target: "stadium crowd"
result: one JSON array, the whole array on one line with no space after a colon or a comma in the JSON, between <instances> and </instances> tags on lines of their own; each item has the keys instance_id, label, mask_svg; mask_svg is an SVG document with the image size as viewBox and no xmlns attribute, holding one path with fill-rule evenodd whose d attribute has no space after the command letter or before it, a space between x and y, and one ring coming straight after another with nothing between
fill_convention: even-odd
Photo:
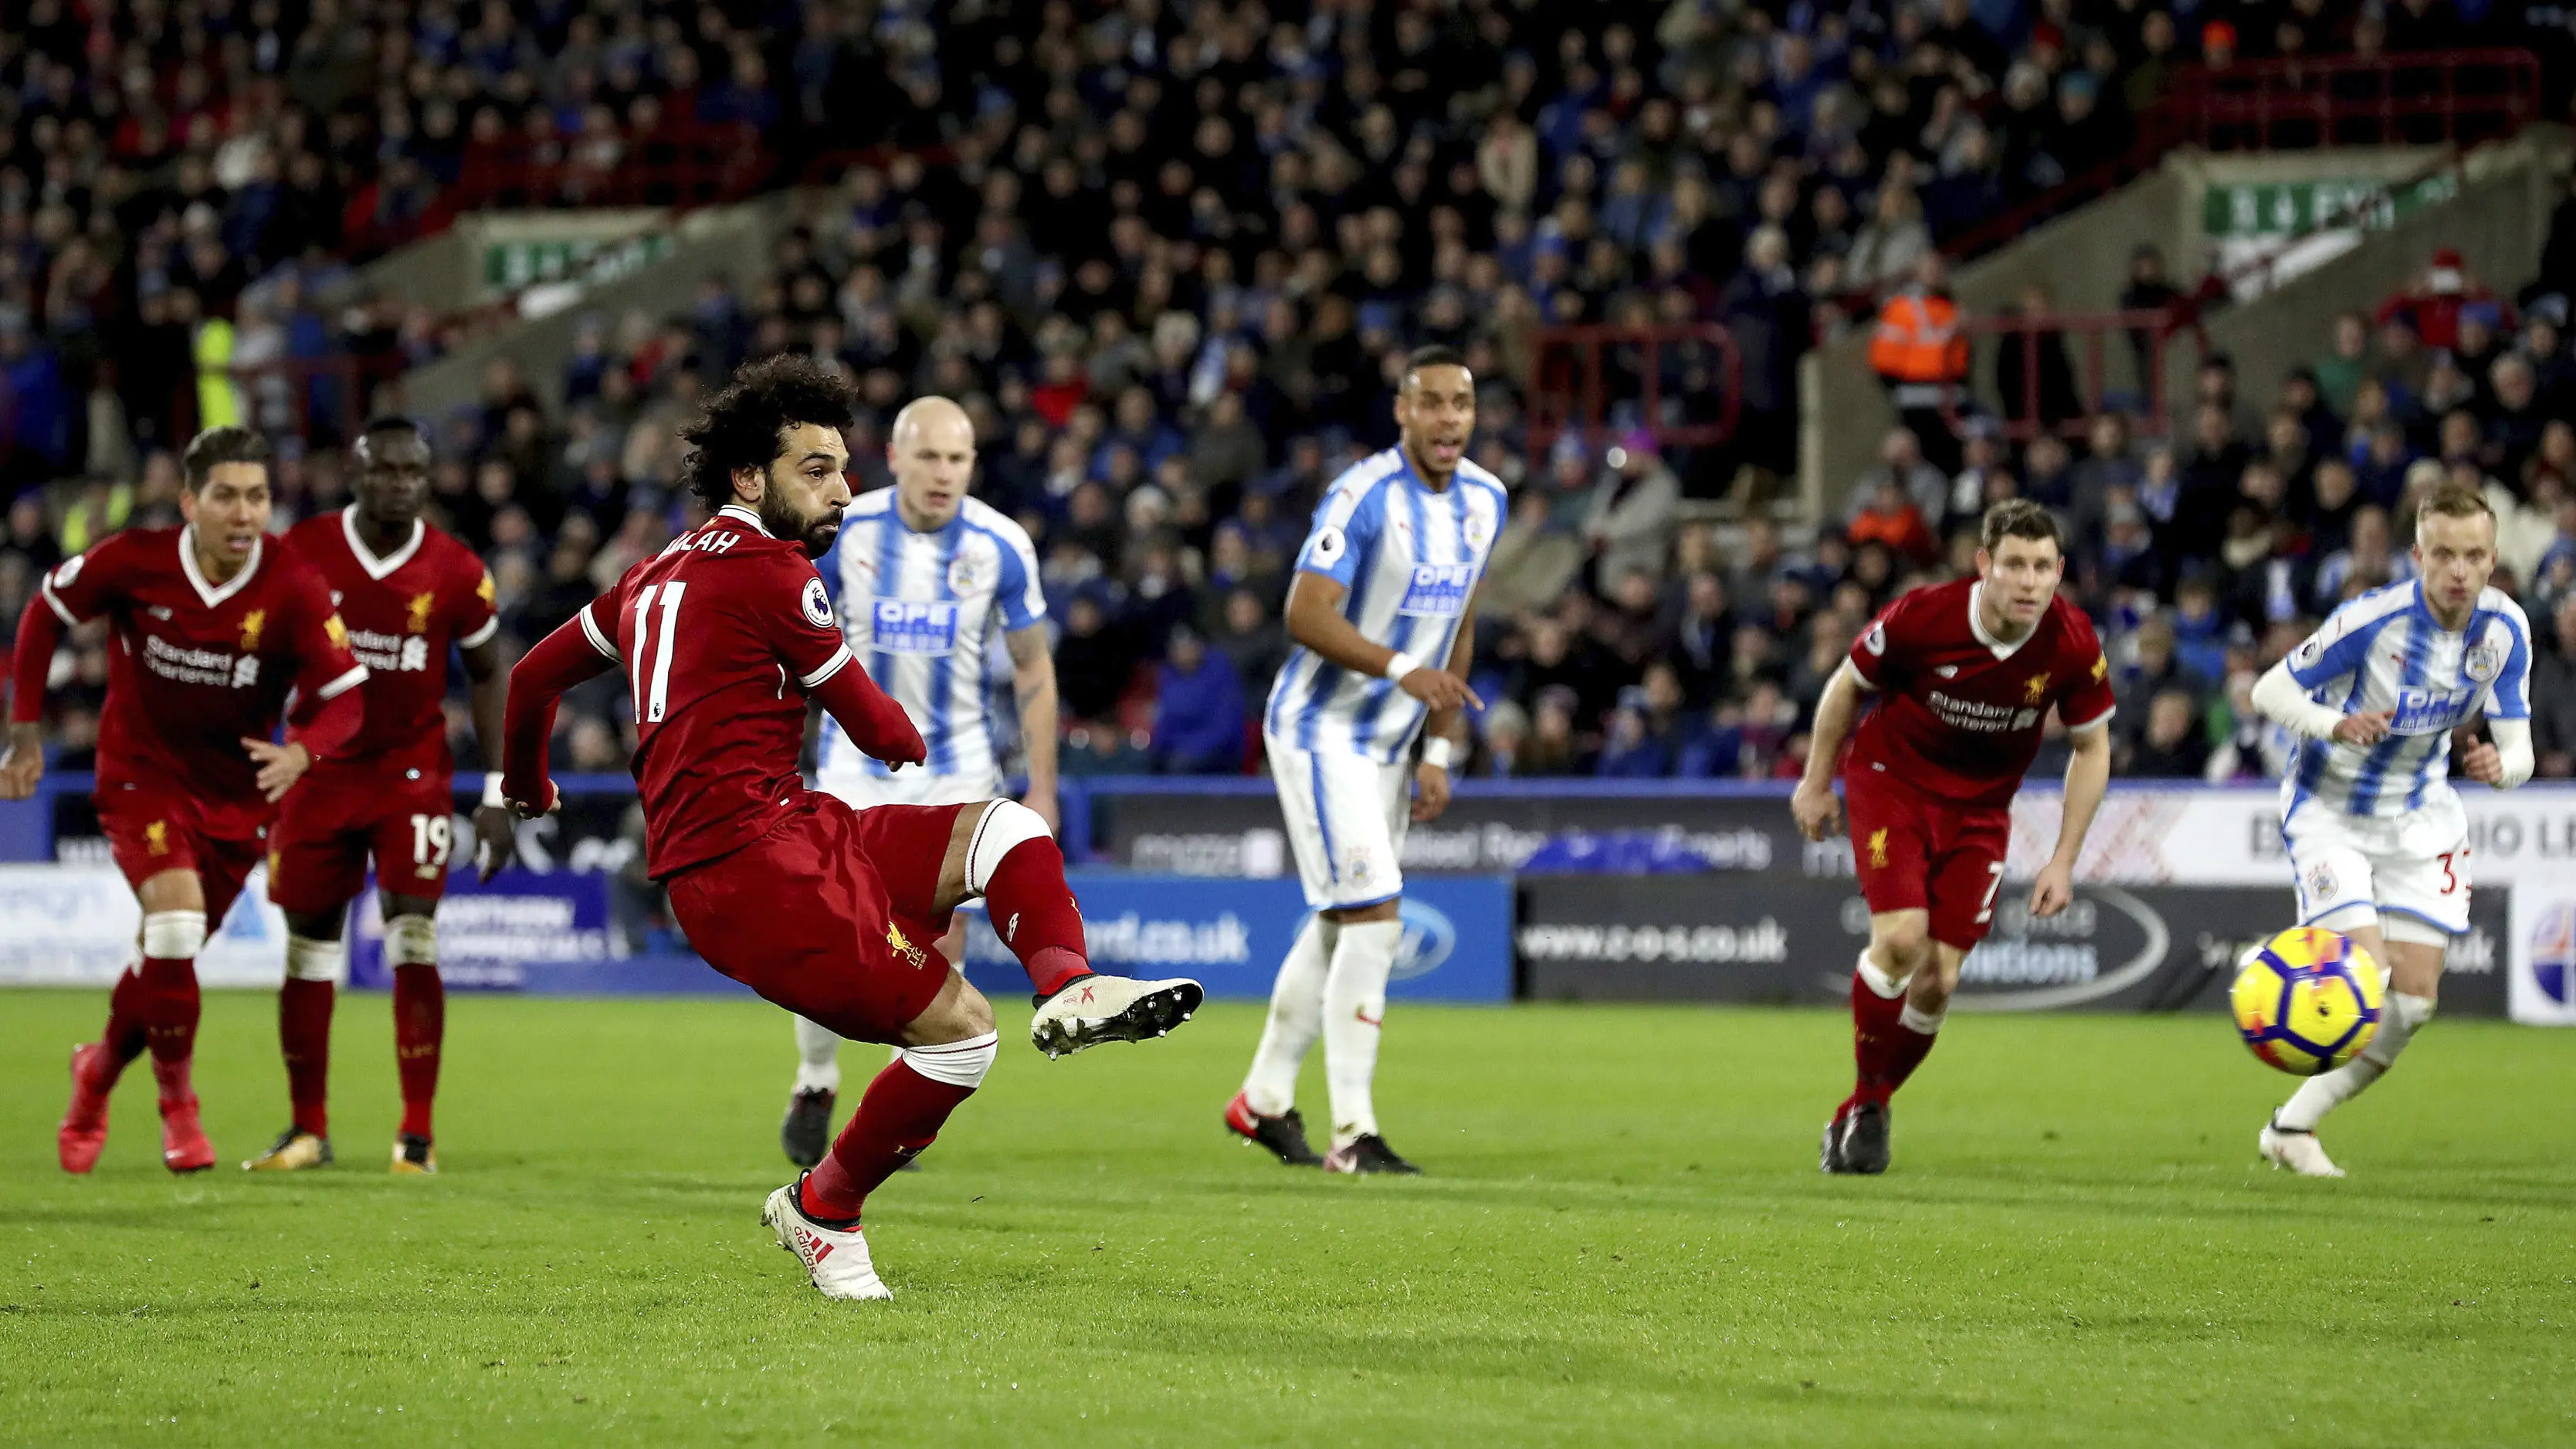
<instances>
[{"instance_id":1,"label":"stadium crowd","mask_svg":"<svg viewBox=\"0 0 2576 1449\"><path fill-rule=\"evenodd\" d=\"M1 629L51 561L175 504L174 441L210 418L323 424L281 454L279 527L345 499L336 376L232 382L220 364L353 357L358 380L390 376L451 346L454 321L352 288L352 264L442 224L494 157L544 162L509 201L582 204L587 176L663 161L698 127L754 127L786 176L828 175L832 198L747 292L711 278L676 311L589 319L557 389L496 363L477 406L435 419L439 516L491 562L511 639L535 640L691 519L676 482L676 424L739 362L792 349L838 360L867 402L852 453L879 484L884 421L919 392L959 397L983 441L978 490L1039 542L1075 772L1245 770L1262 697L1286 650L1279 609L1308 513L1335 472L1390 440L1391 360L1423 341L1462 346L1482 381L1480 458L1516 490L1479 622L1479 774L1794 777L1821 683L1872 612L1908 585L1967 565L1963 526L1994 499L2026 494L2062 510L2072 543L2068 585L2102 623L2121 677L2120 768L2131 775L2250 777L2277 770L2283 746L2245 708L2252 677L2342 596L2403 574L2411 502L2442 476L2476 476L2500 506L2508 580L2553 654L2536 672L2543 773L2568 775L2576 745L2576 458L2565 298L2576 295L2576 213L2562 208L2540 279L2516 303L2438 264L2413 293L2341 321L2301 375L2242 379L2217 358L2169 444L2116 413L2019 448L1982 423L1931 451L1904 431L1810 544L1758 508L1720 528L1709 505L1745 477L1790 467L1797 357L1947 240L2125 150L2133 118L2194 61L2523 42L2519 7L2471 26L2444 0L2371 7L2037 3L1299 5L970 1L774 6L360 0L31 0L0 37ZM1534 326L1600 320L1723 323L1742 364L1740 430L1725 448L1659 451L1651 427L1701 420L1714 386L1706 352L1671 348L1660 416L1630 406L1534 450L1526 399ZM626 744L606 701L566 713L573 768L618 769ZM95 641L61 664L57 705L75 741L105 675Z\"/></svg>"}]
</instances>

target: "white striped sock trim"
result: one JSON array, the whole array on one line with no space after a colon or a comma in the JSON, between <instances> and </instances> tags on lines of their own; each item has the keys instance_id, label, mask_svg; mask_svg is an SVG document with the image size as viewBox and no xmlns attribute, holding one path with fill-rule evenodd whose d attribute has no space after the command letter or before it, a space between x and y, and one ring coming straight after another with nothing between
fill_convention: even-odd
<instances>
[{"instance_id":1,"label":"white striped sock trim","mask_svg":"<svg viewBox=\"0 0 2576 1449\"><path fill-rule=\"evenodd\" d=\"M979 1086L991 1068L998 1054L998 1033L990 1031L962 1041L934 1045L901 1048L899 1055L915 1072L928 1079L971 1090Z\"/></svg>"},{"instance_id":2,"label":"white striped sock trim","mask_svg":"<svg viewBox=\"0 0 2576 1449\"><path fill-rule=\"evenodd\" d=\"M1937 1035L1946 1017L1946 1009L1939 1013L1924 1013L1909 1001L1901 1011L1899 1021L1901 1026L1908 1030L1924 1035Z\"/></svg>"}]
</instances>

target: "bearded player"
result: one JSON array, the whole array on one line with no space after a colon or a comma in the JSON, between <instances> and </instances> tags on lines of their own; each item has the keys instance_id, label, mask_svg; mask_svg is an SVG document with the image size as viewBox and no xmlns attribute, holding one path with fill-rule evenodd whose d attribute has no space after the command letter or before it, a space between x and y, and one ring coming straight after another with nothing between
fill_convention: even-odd
<instances>
[{"instance_id":1,"label":"bearded player","mask_svg":"<svg viewBox=\"0 0 2576 1449\"><path fill-rule=\"evenodd\" d=\"M478 738L498 742L505 698L492 579L471 549L421 518L428 497L431 453L425 433L407 418L370 421L355 442L354 503L291 529L286 542L326 580L359 659L367 665L364 730L346 753L317 765L283 803L269 837L268 893L286 915L288 938L279 1019L293 1121L265 1154L243 1165L252 1170L300 1170L333 1161L326 1105L330 1025L345 958L343 936L348 910L374 864L390 973L402 1116L392 1151L392 1172L417 1175L436 1171L432 1111L443 1041L444 1006L434 918L453 850L453 770L443 709L451 648L463 658ZM513 821L500 804L496 771L473 818L484 879L508 863L514 851Z\"/></svg>"},{"instance_id":2,"label":"bearded player","mask_svg":"<svg viewBox=\"0 0 2576 1449\"><path fill-rule=\"evenodd\" d=\"M262 853L262 835L278 803L314 765L346 748L361 733L365 668L353 655L322 579L303 560L265 537L272 507L266 441L246 427L216 427L193 439L182 458L181 528L127 529L52 570L19 622L9 753L0 762L0 799L28 799L42 774L41 707L47 672L64 630L104 616L115 638L97 744L96 809L113 858L141 902L140 958L115 984L103 1039L74 1049L71 1101L58 1132L58 1158L66 1172L90 1172L106 1142L108 1095L125 1067L148 1047L159 1092L165 1167L181 1173L213 1166L189 1072L201 1007L193 964L212 921L220 925ZM272 740L284 712L285 740Z\"/></svg>"},{"instance_id":3,"label":"bearded player","mask_svg":"<svg viewBox=\"0 0 2576 1449\"><path fill-rule=\"evenodd\" d=\"M770 1195L762 1217L827 1298L890 1297L871 1262L860 1219L868 1192L924 1148L990 1069L998 1049L990 1004L930 947L958 905L979 895L1040 994L1031 1038L1050 1054L1161 1035L1190 1016L1202 998L1198 983L1094 976L1057 845L1038 814L1017 802L856 809L803 785L797 769L809 697L819 703L855 745L889 764L920 764L928 748L902 708L876 687L848 650L813 560L832 545L850 497L844 474L851 401L845 384L809 359L789 355L746 366L685 430L688 486L716 512L557 629L513 668L505 728L504 795L522 816L542 815L557 799L544 770L557 699L565 689L614 667L624 672L639 742L633 762L646 824L646 866L693 945L715 969L841 1036L900 1045L821 1164Z\"/></svg>"},{"instance_id":4,"label":"bearded player","mask_svg":"<svg viewBox=\"0 0 2576 1449\"><path fill-rule=\"evenodd\" d=\"M1819 701L1805 773L1792 798L1793 815L1806 838L1820 841L1835 824L1834 764L1865 692L1880 695L1879 706L1861 720L1843 774L1857 872L1871 915L1871 940L1857 961L1852 996L1857 1083L1824 1132L1820 1165L1826 1173L1881 1174L1890 1164L1890 1098L1932 1050L1966 955L1989 931L2008 853L2011 799L2039 749L2046 717L2053 709L2072 736L2059 838L2028 899L2032 916L2052 917L2071 903L2073 866L2108 784L2112 701L2107 662L2089 619L2056 593L2065 562L2055 517L2037 503L2010 499L1984 514L1975 577L1913 590L1887 608L1854 645Z\"/></svg>"},{"instance_id":5,"label":"bearded player","mask_svg":"<svg viewBox=\"0 0 2576 1449\"><path fill-rule=\"evenodd\" d=\"M1417 1172L1384 1141L1374 1110L1373 1085L1390 975L1402 941L1400 848L1407 824L1439 816L1450 798L1449 768L1464 739L1466 705L1482 706L1465 682L1473 650L1473 598L1510 504L1500 480L1464 457L1475 427L1475 380L1457 351L1427 346L1408 356L1394 407L1399 445L1354 464L1327 489L1299 558L1285 616L1295 647L1275 682L1264 716L1265 745L1307 902L1314 909L1278 971L1265 1030L1242 1088L1223 1111L1227 1128L1291 1164L1355 1174ZM1324 1042L1333 1139L1320 1160L1308 1144L1293 1100L1301 1063L1319 1034Z\"/></svg>"},{"instance_id":6,"label":"bearded player","mask_svg":"<svg viewBox=\"0 0 2576 1449\"><path fill-rule=\"evenodd\" d=\"M859 749L826 717L818 746L817 786L864 810L879 804L950 805L985 801L1001 794L1002 762L988 708L998 652L1007 658L1026 758L1026 805L1056 827L1057 691L1035 550L1017 522L967 493L977 459L973 426L962 408L945 397L918 398L895 415L886 457L895 485L863 495L849 508L823 574L838 583L837 605L847 643L879 685L903 706L924 737L928 755L922 766L897 773ZM838 1034L797 1017L798 1071L781 1129L782 1148L798 1166L815 1166L828 1145L839 1083ZM964 931L952 924L939 942L943 955L962 961Z\"/></svg>"},{"instance_id":7,"label":"bearded player","mask_svg":"<svg viewBox=\"0 0 2576 1449\"><path fill-rule=\"evenodd\" d=\"M2451 484L2436 491L2418 510L2414 551L2418 578L2365 593L2339 607L2319 630L2258 680L2251 697L2256 709L2304 737L2282 784L2283 833L2298 894L2301 924L2339 931L2363 946L2387 971L2386 1011L2374 1038L2352 1062L2304 1082L2258 1134L2258 1149L2273 1165L2311 1176L2344 1176L2317 1143L2316 1128L2327 1113L2379 1080L2433 1014L2449 941L2469 931L2469 842L2466 813L2447 776L2452 732L2483 712L2493 739L2460 750L2460 773L2495 790L2516 788L2534 771L2529 692L2530 632L2521 608L2487 582L2496 561L2496 517L2480 492Z\"/></svg>"}]
</instances>

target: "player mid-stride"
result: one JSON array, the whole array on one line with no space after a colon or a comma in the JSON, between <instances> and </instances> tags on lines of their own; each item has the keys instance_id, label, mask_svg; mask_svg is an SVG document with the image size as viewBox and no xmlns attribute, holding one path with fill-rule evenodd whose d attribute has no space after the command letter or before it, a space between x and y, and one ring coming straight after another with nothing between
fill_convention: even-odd
<instances>
[{"instance_id":1,"label":"player mid-stride","mask_svg":"<svg viewBox=\"0 0 2576 1449\"><path fill-rule=\"evenodd\" d=\"M2304 737L2282 785L2283 825L2302 922L2351 936L2388 970L2387 1010L2372 1041L2347 1065L2304 1082L2258 1134L2259 1151L2274 1164L2310 1176L2343 1176L2317 1143L2315 1130L2327 1112L2377 1082L2433 1014L2448 943L2469 929L2469 841L2465 810L2447 778L2453 730L2484 712L2493 741L2461 749L2458 767L2470 779L2499 790L2522 785L2534 770L2529 697L2530 635L2522 609L2487 582L2496 560L2496 518L2482 495L2473 489L2446 485L2420 506L2414 549L2419 578L2368 592L2340 606L2317 632L2260 678L2251 695L2255 708Z\"/></svg>"},{"instance_id":2,"label":"player mid-stride","mask_svg":"<svg viewBox=\"0 0 2576 1449\"><path fill-rule=\"evenodd\" d=\"M881 804L958 805L996 798L1004 780L988 703L998 653L1007 658L1026 758L1026 803L1052 828L1056 825L1057 693L1037 560L1027 535L1014 520L967 493L977 459L973 426L963 409L945 397L918 398L895 416L886 457L895 485L862 496L849 507L831 554L820 566L828 584L838 580L837 605L846 641L878 685L903 706L924 737L927 759L899 773L855 747L827 716L818 742L817 786L862 810ZM781 1130L782 1148L798 1166L815 1166L828 1145L839 1083L838 1035L813 1021L794 1019L800 1064ZM939 947L952 960L962 960L964 931L952 924Z\"/></svg>"},{"instance_id":3,"label":"player mid-stride","mask_svg":"<svg viewBox=\"0 0 2576 1449\"><path fill-rule=\"evenodd\" d=\"M201 1007L194 966L211 921L220 924L262 853L262 833L276 807L313 765L348 747L362 729L365 668L354 656L323 581L301 558L265 537L272 506L266 441L249 429L223 426L198 435L182 456L181 529L127 529L53 569L20 620L9 753L0 762L0 799L28 799L43 772L39 718L48 668L64 630L103 615L110 621L109 678L97 743L96 809L113 858L141 902L140 958L114 985L104 1038L73 1051L71 1100L58 1132L59 1162L69 1172L90 1172L106 1142L108 1097L123 1068L149 1047L159 1088L165 1166L183 1173L213 1166L189 1072ZM270 739L286 713L285 741Z\"/></svg>"},{"instance_id":4,"label":"player mid-stride","mask_svg":"<svg viewBox=\"0 0 2576 1449\"><path fill-rule=\"evenodd\" d=\"M477 733L488 755L499 738L505 693L492 577L468 547L424 521L432 457L425 433L409 419L391 417L368 422L355 443L354 504L297 525L286 542L327 581L357 655L367 666L364 731L343 756L319 763L283 803L269 836L267 890L287 919L286 969L278 1017L293 1120L266 1152L243 1165L252 1170L301 1170L333 1161L327 1116L329 1043L348 907L363 889L372 857L383 921L402 1112L390 1165L397 1175L436 1172L431 1123L445 1016L434 919L453 849L452 767L444 710L451 645L463 658ZM484 879L507 864L514 850L512 818L500 805L496 771L473 818Z\"/></svg>"},{"instance_id":5,"label":"player mid-stride","mask_svg":"<svg viewBox=\"0 0 2576 1449\"><path fill-rule=\"evenodd\" d=\"M1509 505L1501 482L1464 456L1475 427L1475 380L1457 351L1427 346L1408 356L1394 408L1400 444L1355 464L1327 489L1299 558L1285 613L1295 647L1274 684L1264 717L1264 740L1307 901L1313 910L1279 970L1264 1032L1242 1089L1224 1111L1226 1126L1289 1163L1354 1174L1417 1171L1379 1135L1372 1086L1390 978L1402 938L1398 852L1409 820L1435 819L1450 796L1449 770L1465 734L1462 706L1481 705L1465 683L1473 646L1473 598ZM1317 1159L1293 1101L1300 1065L1319 1033L1323 1037L1333 1130L1330 1151ZM1426 737L1419 766L1412 765L1416 736Z\"/></svg>"},{"instance_id":6,"label":"player mid-stride","mask_svg":"<svg viewBox=\"0 0 2576 1449\"><path fill-rule=\"evenodd\" d=\"M1859 954L1852 991L1857 1082L1824 1133L1820 1165L1826 1173L1880 1174L1890 1164L1890 1098L1932 1049L1967 953L1988 933L2006 867L2012 798L2037 752L2052 709L2073 735L2059 838L2029 897L2030 914L2050 917L2069 905L2076 858L2106 789L2111 757L2106 725L2114 710L2106 660L2089 619L2056 593L2064 562L2058 525L2046 508L2022 499L1995 504L1983 517L1976 577L1912 590L1887 608L1858 639L1819 701L1806 768L1791 805L1806 838L1822 840L1838 813L1831 778L1863 692L1879 693L1880 706L1860 721L1843 775L1858 877L1870 911L1870 944Z\"/></svg>"},{"instance_id":7,"label":"player mid-stride","mask_svg":"<svg viewBox=\"0 0 2576 1449\"><path fill-rule=\"evenodd\" d=\"M1030 1035L1049 1055L1160 1035L1190 1017L1203 993L1192 980L1141 981L1093 974L1058 846L1038 814L1015 801L856 809L804 785L797 771L809 697L861 748L888 763L921 763L927 747L901 707L878 689L848 649L814 563L842 527L851 400L844 382L809 359L787 355L747 366L685 430L688 486L716 511L540 642L512 671L505 726L504 795L522 816L542 815L557 799L545 765L557 700L566 689L613 667L623 672L639 740L633 762L646 821L646 870L667 887L672 913L708 964L773 1002L850 1038L900 1045L820 1165L769 1196L762 1217L828 1298L889 1297L872 1265L859 1218L869 1192L923 1148L990 1070L998 1048L990 1004L931 947L960 903L980 895L1041 996Z\"/></svg>"}]
</instances>

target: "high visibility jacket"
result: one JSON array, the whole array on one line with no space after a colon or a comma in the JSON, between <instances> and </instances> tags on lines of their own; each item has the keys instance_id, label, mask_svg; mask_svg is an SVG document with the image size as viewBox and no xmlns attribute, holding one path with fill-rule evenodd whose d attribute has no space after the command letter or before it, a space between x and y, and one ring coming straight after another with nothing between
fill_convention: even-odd
<instances>
[{"instance_id":1,"label":"high visibility jacket","mask_svg":"<svg viewBox=\"0 0 2576 1449\"><path fill-rule=\"evenodd\" d=\"M219 316L200 322L192 343L197 372L197 397L200 429L233 425L243 422L243 408L239 390L229 373L236 341L232 324Z\"/></svg>"},{"instance_id":2,"label":"high visibility jacket","mask_svg":"<svg viewBox=\"0 0 2576 1449\"><path fill-rule=\"evenodd\" d=\"M1968 339L1958 330L1958 306L1945 295L1908 290L1890 298L1880 311L1869 350L1870 367L1883 379L1900 384L1953 384L1965 380L1971 363Z\"/></svg>"}]
</instances>

